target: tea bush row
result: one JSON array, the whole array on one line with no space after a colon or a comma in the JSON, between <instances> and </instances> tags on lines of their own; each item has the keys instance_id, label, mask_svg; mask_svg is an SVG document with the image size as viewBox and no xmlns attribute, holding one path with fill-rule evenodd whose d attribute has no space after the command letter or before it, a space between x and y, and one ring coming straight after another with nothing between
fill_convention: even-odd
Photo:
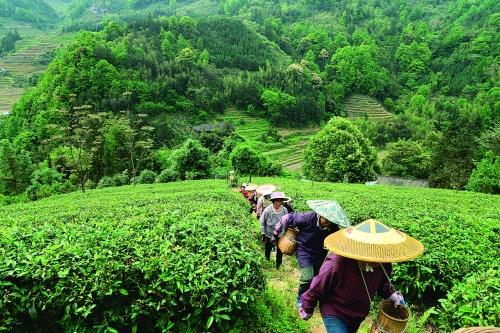
<instances>
[{"instance_id":1,"label":"tea bush row","mask_svg":"<svg viewBox=\"0 0 500 333\"><path fill-rule=\"evenodd\" d=\"M293 201L294 207L300 211L310 210L304 202L309 199L330 199L337 200L345 210L353 225L369 218L373 218L403 231L421 241L425 247L424 253L416 260L394 265L393 284L405 294L409 302L421 306L434 305L466 277L476 272L484 272L500 264L500 197L497 196L459 191L413 188L308 182L271 178L258 178L253 181L260 183L276 183ZM486 313L492 309L486 309L492 303L487 303L481 311ZM463 305L464 300L455 297L458 305ZM460 323L456 321L449 324L459 328Z\"/></svg>"},{"instance_id":2,"label":"tea bush row","mask_svg":"<svg viewBox=\"0 0 500 333\"><path fill-rule=\"evenodd\" d=\"M0 207L0 331L11 332L91 332L117 331L128 332L186 332L225 331L253 300L264 284L252 228L243 197L228 190L225 182L205 181L157 185L127 186L52 197L35 203Z\"/></svg>"}]
</instances>

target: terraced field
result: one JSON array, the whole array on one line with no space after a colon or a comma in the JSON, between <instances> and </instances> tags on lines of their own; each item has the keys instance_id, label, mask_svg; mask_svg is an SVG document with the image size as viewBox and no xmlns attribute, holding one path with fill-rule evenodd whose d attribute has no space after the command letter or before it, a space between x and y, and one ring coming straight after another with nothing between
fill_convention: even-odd
<instances>
[{"instance_id":1,"label":"terraced field","mask_svg":"<svg viewBox=\"0 0 500 333\"><path fill-rule=\"evenodd\" d=\"M236 132L249 140L257 142L266 156L272 161L277 161L283 165L286 170L301 173L303 151L307 144L311 135L313 135L320 127L312 127L303 129L283 128L279 128L278 131L282 139L280 142L262 142L261 135L266 133L269 123L266 119L250 115L233 107L226 109L226 112L220 120L233 123L235 127Z\"/></svg>"},{"instance_id":2,"label":"terraced field","mask_svg":"<svg viewBox=\"0 0 500 333\"><path fill-rule=\"evenodd\" d=\"M347 112L348 117L352 118L365 117L369 119L387 119L393 116L388 112L380 102L376 99L366 95L358 94L351 94L345 101L345 108Z\"/></svg>"},{"instance_id":3,"label":"terraced field","mask_svg":"<svg viewBox=\"0 0 500 333\"><path fill-rule=\"evenodd\" d=\"M0 114L9 113L13 105L19 98L25 89L13 86L17 78L45 71L46 65L38 65L33 62L36 58L44 54L62 46L68 42L74 36L70 34L65 35L43 34L39 31L35 31L27 26L18 26L26 28L19 31L22 39L17 42L15 51L6 55L0 59L0 69L3 69L4 74L0 79Z\"/></svg>"}]
</instances>

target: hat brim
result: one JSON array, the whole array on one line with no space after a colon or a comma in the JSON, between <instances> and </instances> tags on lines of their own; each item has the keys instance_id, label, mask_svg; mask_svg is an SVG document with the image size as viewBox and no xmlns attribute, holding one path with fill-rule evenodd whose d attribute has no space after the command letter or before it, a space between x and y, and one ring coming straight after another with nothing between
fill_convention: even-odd
<instances>
[{"instance_id":1,"label":"hat brim","mask_svg":"<svg viewBox=\"0 0 500 333\"><path fill-rule=\"evenodd\" d=\"M323 217L332 223L336 224L343 227L348 227L351 225L349 220L345 212L342 208L336 201L330 200L307 200L306 202L310 208L316 212L319 215Z\"/></svg>"},{"instance_id":2,"label":"hat brim","mask_svg":"<svg viewBox=\"0 0 500 333\"><path fill-rule=\"evenodd\" d=\"M261 185L257 187L256 192L259 194L264 194L265 192L269 192L271 193L275 191L276 190L276 186L271 184L264 184L266 185Z\"/></svg>"},{"instance_id":3,"label":"hat brim","mask_svg":"<svg viewBox=\"0 0 500 333\"><path fill-rule=\"evenodd\" d=\"M325 239L324 244L328 250L341 256L358 260L364 261L384 263L399 262L407 261L418 257L424 250L423 244L417 240L403 233L406 238L404 242L390 244L372 243L362 242L358 240L353 240L347 236L348 229L342 229L330 235Z\"/></svg>"},{"instance_id":4,"label":"hat brim","mask_svg":"<svg viewBox=\"0 0 500 333\"><path fill-rule=\"evenodd\" d=\"M278 198L273 198L269 199L272 201L277 200L283 200L281 201L285 202L290 200L290 198L284 197L276 197Z\"/></svg>"}]
</instances>

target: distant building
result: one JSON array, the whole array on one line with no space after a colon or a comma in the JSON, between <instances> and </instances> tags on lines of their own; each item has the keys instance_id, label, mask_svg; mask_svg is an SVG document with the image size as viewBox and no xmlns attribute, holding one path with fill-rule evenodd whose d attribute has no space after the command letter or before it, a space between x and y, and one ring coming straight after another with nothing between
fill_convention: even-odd
<instances>
[{"instance_id":1,"label":"distant building","mask_svg":"<svg viewBox=\"0 0 500 333\"><path fill-rule=\"evenodd\" d=\"M416 179L398 177L388 176L377 175L377 179L376 184L383 185L391 185L411 187L429 187L429 183L428 180ZM371 184L367 184L369 185L373 185L373 183Z\"/></svg>"},{"instance_id":2,"label":"distant building","mask_svg":"<svg viewBox=\"0 0 500 333\"><path fill-rule=\"evenodd\" d=\"M190 127L197 133L207 132L211 132L215 130L223 128L226 124L227 123L221 122L218 123L210 124L207 123L193 126Z\"/></svg>"}]
</instances>

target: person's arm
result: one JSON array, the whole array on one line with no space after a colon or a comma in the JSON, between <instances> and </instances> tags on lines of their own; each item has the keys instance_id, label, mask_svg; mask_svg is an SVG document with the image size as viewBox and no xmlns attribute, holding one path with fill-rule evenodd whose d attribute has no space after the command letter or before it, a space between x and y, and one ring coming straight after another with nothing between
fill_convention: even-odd
<instances>
[{"instance_id":1,"label":"person's arm","mask_svg":"<svg viewBox=\"0 0 500 333\"><path fill-rule=\"evenodd\" d=\"M261 215L260 218L260 231L261 235L265 235L265 230L267 215L268 217L268 211L270 210L265 209Z\"/></svg>"},{"instance_id":2,"label":"person's arm","mask_svg":"<svg viewBox=\"0 0 500 333\"><path fill-rule=\"evenodd\" d=\"M263 202L264 196L260 196L262 197L258 198L257 203L256 212L257 218L260 218L261 214L262 216L263 208Z\"/></svg>"},{"instance_id":3,"label":"person's arm","mask_svg":"<svg viewBox=\"0 0 500 333\"><path fill-rule=\"evenodd\" d=\"M282 231L288 228L297 228L300 230L302 226L306 226L313 213L309 212L307 213L289 213L283 216L277 224L276 224L274 232L274 236L277 237L281 234Z\"/></svg>"},{"instance_id":4,"label":"person's arm","mask_svg":"<svg viewBox=\"0 0 500 333\"><path fill-rule=\"evenodd\" d=\"M314 277L308 290L302 294L301 299L303 311L308 314L312 314L319 300L323 298L326 294L330 292L331 288L335 289L338 282L338 276L341 270L341 257L334 255L328 255L321 267L318 275Z\"/></svg>"}]
</instances>

